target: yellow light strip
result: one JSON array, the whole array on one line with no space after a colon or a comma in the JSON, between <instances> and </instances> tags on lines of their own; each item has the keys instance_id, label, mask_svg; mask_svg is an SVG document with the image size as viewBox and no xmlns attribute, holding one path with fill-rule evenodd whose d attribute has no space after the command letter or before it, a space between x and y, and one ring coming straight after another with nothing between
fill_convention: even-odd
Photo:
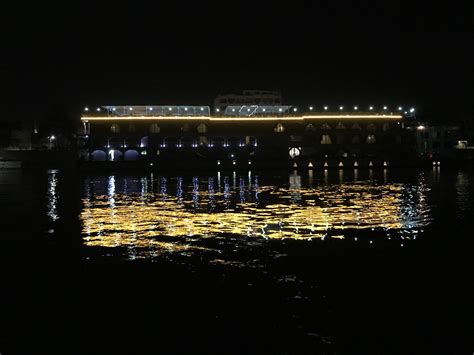
<instances>
[{"instance_id":1,"label":"yellow light strip","mask_svg":"<svg viewBox=\"0 0 474 355\"><path fill-rule=\"evenodd\" d=\"M209 121L297 121L315 119L386 119L397 120L402 119L402 115L306 115L304 116L292 116L280 117L276 116L272 117L220 117L198 116L122 116L112 116L100 117L96 116L90 117L81 117L81 120L86 121L90 121L107 120L111 121L118 120L159 120L166 121L187 120L200 121L204 120Z\"/></svg>"}]
</instances>

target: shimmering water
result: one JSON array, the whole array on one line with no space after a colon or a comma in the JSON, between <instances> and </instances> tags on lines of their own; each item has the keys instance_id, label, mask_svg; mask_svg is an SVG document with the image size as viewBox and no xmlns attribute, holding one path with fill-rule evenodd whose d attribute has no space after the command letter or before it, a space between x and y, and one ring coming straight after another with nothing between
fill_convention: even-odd
<instances>
[{"instance_id":1,"label":"shimmering water","mask_svg":"<svg viewBox=\"0 0 474 355\"><path fill-rule=\"evenodd\" d=\"M469 273L470 227L473 216L474 178L469 170L446 170L437 167L427 170L385 170L231 171L188 173L106 173L84 174L59 170L37 171L0 171L0 202L3 207L0 258L2 274L1 293L50 298L68 292L83 295L80 305L93 294L101 301L83 306L85 330L91 327L93 318L101 325L103 310L113 308L118 320L107 325L112 330L116 324L137 326L135 320L123 321L126 316L146 315L147 321L159 319L167 338L211 339L209 350L217 342L227 352L248 353L255 349L248 344L260 345L262 354L272 347L274 353L294 353L349 351L357 343L363 349L374 346L383 354L399 343L398 353L415 346L418 352L448 351L461 345L465 327L460 319L466 315ZM155 336L154 327L143 326L138 333L151 332L150 339ZM177 343L194 348L194 343L179 342L170 342L173 352ZM87 334L102 334L105 328L101 326ZM135 297L141 302L129 303ZM132 341L132 353L137 343Z\"/></svg>"},{"instance_id":2,"label":"shimmering water","mask_svg":"<svg viewBox=\"0 0 474 355\"><path fill-rule=\"evenodd\" d=\"M218 246L208 247L208 239L222 240L237 239L240 244L264 243L270 239L322 240L326 238L345 239L360 243L374 243L385 240L399 241L399 247L416 238L417 234L432 221L435 206L427 201L431 190L425 174L418 174L412 182L398 182L388 180L388 171L382 172L380 179L374 179L373 175L360 181L358 174L347 174L347 180L342 172L330 177L328 172L292 172L274 178L249 171L244 173L224 172L201 176L167 176L156 174L140 176L115 175L86 177L83 181L82 207L80 215L84 245L88 247L125 248L129 258L150 258L163 253L210 253L220 252ZM52 220L57 216L54 207L55 193L50 193L50 209L48 213ZM50 190L54 190L57 178L54 173L49 178Z\"/></svg>"}]
</instances>

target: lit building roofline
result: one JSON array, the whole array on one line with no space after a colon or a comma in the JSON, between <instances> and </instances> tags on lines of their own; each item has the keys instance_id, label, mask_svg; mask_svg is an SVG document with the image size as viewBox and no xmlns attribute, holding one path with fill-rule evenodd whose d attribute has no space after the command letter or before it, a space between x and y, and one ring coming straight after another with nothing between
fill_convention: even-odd
<instances>
[{"instance_id":1,"label":"lit building roofline","mask_svg":"<svg viewBox=\"0 0 474 355\"><path fill-rule=\"evenodd\" d=\"M401 115L388 115L366 114L353 115L349 114L343 115L314 115L292 116L256 117L221 117L199 116L85 116L81 117L81 120L86 121L107 121L138 120L177 121L175 120L190 121L251 121L259 122L266 121L291 121L314 120L322 119L320 120L336 119L340 120L355 119L381 119L400 120L404 117Z\"/></svg>"}]
</instances>

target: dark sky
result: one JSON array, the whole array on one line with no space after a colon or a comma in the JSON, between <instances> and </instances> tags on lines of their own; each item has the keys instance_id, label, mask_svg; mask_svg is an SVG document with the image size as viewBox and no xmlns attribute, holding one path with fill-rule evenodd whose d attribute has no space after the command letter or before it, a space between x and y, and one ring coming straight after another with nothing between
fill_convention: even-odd
<instances>
[{"instance_id":1,"label":"dark sky","mask_svg":"<svg viewBox=\"0 0 474 355\"><path fill-rule=\"evenodd\" d=\"M43 8L24 14L15 8L8 25L3 25L1 34L2 52L0 60L0 72L3 79L0 120L45 118L53 111L70 113L71 119L77 118L81 107L99 104L210 104L217 93L249 89L274 89L282 91L285 104L301 104L415 105L426 118L474 118L474 58L473 5L456 7L449 4L414 7L362 1L348 5L338 1L324 1L313 4L261 5L223 2L212 6L192 5L182 1L175 6L138 7L132 4L100 9L94 7L57 9L58 15Z\"/></svg>"}]
</instances>

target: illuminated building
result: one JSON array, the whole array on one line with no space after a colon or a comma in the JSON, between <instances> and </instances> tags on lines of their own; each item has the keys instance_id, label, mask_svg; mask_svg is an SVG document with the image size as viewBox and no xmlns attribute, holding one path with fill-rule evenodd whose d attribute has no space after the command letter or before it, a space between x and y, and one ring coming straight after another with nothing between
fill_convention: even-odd
<instances>
[{"instance_id":1,"label":"illuminated building","mask_svg":"<svg viewBox=\"0 0 474 355\"><path fill-rule=\"evenodd\" d=\"M290 105L279 105L247 104L231 105L228 97L226 106L221 105L224 96L219 96L219 107L212 109L208 106L104 106L88 109L81 118L83 126L82 153L83 160L95 162L104 161L122 162L132 165L143 164L149 166L168 168L181 167L224 168L228 167L237 168L250 165L254 167L348 167L381 166L404 164L416 155L416 143L414 133L404 128L406 117L395 109L375 109L371 106L348 106L348 110L319 105L301 108ZM278 95L271 92L272 100L279 100Z\"/></svg>"}]
</instances>

